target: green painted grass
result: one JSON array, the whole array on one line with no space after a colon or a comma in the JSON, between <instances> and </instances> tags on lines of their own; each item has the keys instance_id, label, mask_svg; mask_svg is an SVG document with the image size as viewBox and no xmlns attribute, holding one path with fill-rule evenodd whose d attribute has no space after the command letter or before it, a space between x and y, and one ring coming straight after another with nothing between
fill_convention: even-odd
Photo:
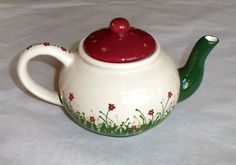
<instances>
[{"instance_id":1,"label":"green painted grass","mask_svg":"<svg viewBox=\"0 0 236 165\"><path fill-rule=\"evenodd\" d=\"M84 127L94 132L105 135L122 137L136 135L134 134L139 134L143 132L152 128L164 120L170 113L173 108L174 108L173 104L174 103L169 101L170 97L169 96L166 103L161 102L162 106L162 112L157 112L155 113L150 110L149 112L151 118L147 119L146 120L145 116L141 110L137 109L135 110L138 115L132 117L137 120L140 121L140 125L131 125L130 120L129 122L130 119L128 118L120 124L117 124L109 118L109 114L112 113L113 109L109 109L105 112L101 111L99 111L100 115L95 117L91 117L87 116L83 113L74 110L72 106L73 101L64 96L64 95L65 94L61 95L61 101L65 108L75 121ZM99 117L99 120L95 120L95 118L98 119Z\"/></svg>"}]
</instances>

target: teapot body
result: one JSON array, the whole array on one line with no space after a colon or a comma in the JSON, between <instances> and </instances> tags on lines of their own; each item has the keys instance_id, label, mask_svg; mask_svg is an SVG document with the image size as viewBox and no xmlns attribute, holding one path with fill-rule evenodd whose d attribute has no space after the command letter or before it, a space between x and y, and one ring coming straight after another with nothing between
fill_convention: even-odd
<instances>
[{"instance_id":1,"label":"teapot body","mask_svg":"<svg viewBox=\"0 0 236 165\"><path fill-rule=\"evenodd\" d=\"M128 136L141 133L155 126L168 116L173 109L178 100L179 95L180 83L178 71L174 63L159 46L153 55L140 61L128 63L109 63L96 60L87 55L83 49L83 45L84 39L79 43L78 54L76 55L72 64L63 68L61 71L59 83L59 93L61 101L67 111L77 123L90 130L101 134L113 136Z\"/></svg>"}]
</instances>

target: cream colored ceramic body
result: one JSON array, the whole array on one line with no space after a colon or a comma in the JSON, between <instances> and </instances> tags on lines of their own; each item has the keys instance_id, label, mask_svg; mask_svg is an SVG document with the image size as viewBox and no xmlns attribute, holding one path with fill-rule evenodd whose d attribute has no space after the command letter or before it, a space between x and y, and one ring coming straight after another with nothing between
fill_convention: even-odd
<instances>
[{"instance_id":1,"label":"cream colored ceramic body","mask_svg":"<svg viewBox=\"0 0 236 165\"><path fill-rule=\"evenodd\" d=\"M18 73L24 85L33 93L39 97L52 103L65 106L69 114L81 125L95 132L107 135L116 136L127 136L137 134L153 127L162 121L172 110L177 102L179 95L180 83L178 71L174 63L161 48L158 42L158 48L152 56L140 61L128 63L108 63L95 60L86 54L83 49L83 40L79 43L78 53L72 53L62 47L44 43L31 46L21 55L18 66ZM46 89L37 84L30 78L27 72L26 67L29 60L34 56L45 54L53 56L62 62L64 66L61 71L59 83L59 89L60 101L57 92L53 92Z\"/></svg>"}]
</instances>

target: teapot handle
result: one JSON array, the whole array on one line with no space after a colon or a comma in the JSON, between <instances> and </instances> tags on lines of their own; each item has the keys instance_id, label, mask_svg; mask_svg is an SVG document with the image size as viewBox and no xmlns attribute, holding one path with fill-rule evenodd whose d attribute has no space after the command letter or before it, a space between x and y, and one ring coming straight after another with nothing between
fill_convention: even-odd
<instances>
[{"instance_id":1,"label":"teapot handle","mask_svg":"<svg viewBox=\"0 0 236 165\"><path fill-rule=\"evenodd\" d=\"M51 56L55 58L64 64L65 67L68 67L74 60L74 54L62 47L60 47L46 42L44 43L34 44L27 47L25 51L22 52L19 58L17 65L17 72L20 80L25 87L31 92L38 97L51 103L58 105L62 105L60 101L59 95L58 92L49 90L35 82L30 76L27 69L27 66L30 60L35 57L41 55L47 55Z\"/></svg>"}]
</instances>

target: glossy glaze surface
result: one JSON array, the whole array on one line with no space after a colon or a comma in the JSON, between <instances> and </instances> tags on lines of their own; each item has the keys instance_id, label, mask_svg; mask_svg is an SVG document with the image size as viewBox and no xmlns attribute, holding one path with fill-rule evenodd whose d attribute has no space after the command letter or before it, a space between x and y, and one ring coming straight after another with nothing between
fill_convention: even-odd
<instances>
[{"instance_id":1,"label":"glossy glaze surface","mask_svg":"<svg viewBox=\"0 0 236 165\"><path fill-rule=\"evenodd\" d=\"M185 65L181 68L179 70L181 84L180 89L180 93L179 102L184 100L191 96L198 88L201 84L204 72L204 64L207 57L210 52L216 45L219 41L218 38L211 36L207 35L209 36L204 36L199 39L195 45Z\"/></svg>"},{"instance_id":2,"label":"glossy glaze surface","mask_svg":"<svg viewBox=\"0 0 236 165\"><path fill-rule=\"evenodd\" d=\"M106 62L115 63L126 63L141 60L150 56L155 52L156 48L156 43L153 37L145 31L129 26L129 22L123 18L115 18L110 23L110 27L101 29L92 33L85 39L84 44L84 48L86 53L90 56L98 60Z\"/></svg>"}]
</instances>

